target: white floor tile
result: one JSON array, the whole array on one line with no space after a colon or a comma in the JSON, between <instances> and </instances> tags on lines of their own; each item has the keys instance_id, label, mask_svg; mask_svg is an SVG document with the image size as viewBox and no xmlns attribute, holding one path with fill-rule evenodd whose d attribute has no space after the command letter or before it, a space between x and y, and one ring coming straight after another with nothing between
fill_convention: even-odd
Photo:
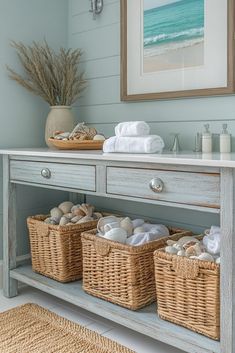
<instances>
[{"instance_id":1,"label":"white floor tile","mask_svg":"<svg viewBox=\"0 0 235 353\"><path fill-rule=\"evenodd\" d=\"M130 348L138 353L184 353L184 352L137 333L87 311L65 302L52 296L30 287L24 287L19 289L19 294L17 297L10 299L4 297L0 290L0 312L2 312L23 304L30 303L34 303L42 306L58 314L59 315L86 327L116 341L125 346Z\"/></svg>"}]
</instances>

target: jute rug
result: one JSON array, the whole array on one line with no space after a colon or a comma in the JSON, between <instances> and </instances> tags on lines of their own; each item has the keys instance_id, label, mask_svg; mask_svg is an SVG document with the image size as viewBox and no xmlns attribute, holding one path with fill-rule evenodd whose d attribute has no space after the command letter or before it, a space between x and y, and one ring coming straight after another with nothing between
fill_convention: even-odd
<instances>
[{"instance_id":1,"label":"jute rug","mask_svg":"<svg viewBox=\"0 0 235 353\"><path fill-rule=\"evenodd\" d=\"M0 314L0 352L3 353L135 353L125 347L118 344L98 334L59 316L39 306L32 304L27 304Z\"/></svg>"}]
</instances>

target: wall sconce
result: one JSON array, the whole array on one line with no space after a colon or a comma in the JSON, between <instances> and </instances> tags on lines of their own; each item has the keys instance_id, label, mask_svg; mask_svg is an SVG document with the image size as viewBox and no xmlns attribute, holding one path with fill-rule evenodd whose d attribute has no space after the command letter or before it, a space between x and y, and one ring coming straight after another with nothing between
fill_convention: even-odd
<instances>
[{"instance_id":1,"label":"wall sconce","mask_svg":"<svg viewBox=\"0 0 235 353\"><path fill-rule=\"evenodd\" d=\"M97 15L101 14L102 10L103 12L104 3L103 5L103 0L90 0L91 2L91 8L89 12L93 13L93 19L95 20Z\"/></svg>"}]
</instances>

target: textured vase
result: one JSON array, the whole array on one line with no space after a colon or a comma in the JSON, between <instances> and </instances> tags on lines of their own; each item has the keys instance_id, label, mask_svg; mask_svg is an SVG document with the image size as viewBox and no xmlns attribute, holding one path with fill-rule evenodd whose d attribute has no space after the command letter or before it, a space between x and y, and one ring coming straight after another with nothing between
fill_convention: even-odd
<instances>
[{"instance_id":1,"label":"textured vase","mask_svg":"<svg viewBox=\"0 0 235 353\"><path fill-rule=\"evenodd\" d=\"M48 147L53 147L53 145L48 142L48 140L55 132L56 131L71 132L73 130L74 126L74 116L72 112L71 107L67 106L52 106L47 118L45 130L45 140Z\"/></svg>"}]
</instances>

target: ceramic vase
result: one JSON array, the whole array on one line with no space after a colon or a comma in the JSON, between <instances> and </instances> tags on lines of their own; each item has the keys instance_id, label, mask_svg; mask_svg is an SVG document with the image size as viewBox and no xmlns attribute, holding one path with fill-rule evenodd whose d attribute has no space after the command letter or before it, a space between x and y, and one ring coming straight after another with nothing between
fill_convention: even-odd
<instances>
[{"instance_id":1,"label":"ceramic vase","mask_svg":"<svg viewBox=\"0 0 235 353\"><path fill-rule=\"evenodd\" d=\"M45 141L48 147L53 147L53 146L48 140L55 132L56 131L71 132L73 130L75 121L74 116L72 112L71 107L67 106L51 106L51 109L48 115L46 123L45 132Z\"/></svg>"}]
</instances>

